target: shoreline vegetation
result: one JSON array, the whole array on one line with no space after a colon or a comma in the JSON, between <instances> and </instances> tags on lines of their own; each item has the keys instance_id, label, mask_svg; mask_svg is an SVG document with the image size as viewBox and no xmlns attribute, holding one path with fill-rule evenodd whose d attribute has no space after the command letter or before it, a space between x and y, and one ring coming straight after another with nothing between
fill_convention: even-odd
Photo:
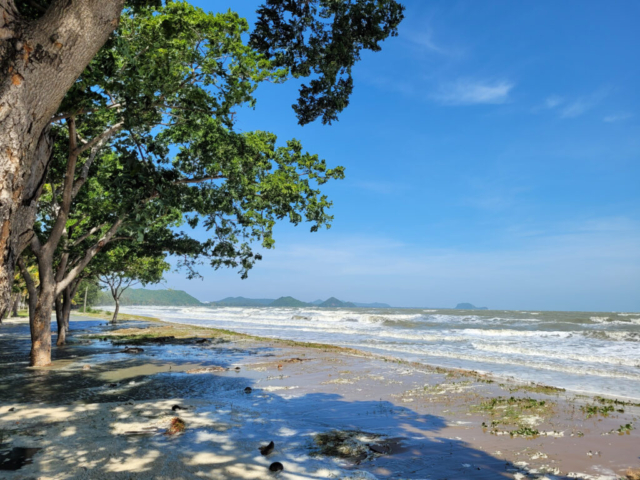
<instances>
[{"instance_id":1,"label":"shoreline vegetation","mask_svg":"<svg viewBox=\"0 0 640 480\"><path fill-rule=\"evenodd\" d=\"M0 444L41 449L21 468L6 477L13 480L37 471L41 478L161 478L267 478L269 466L277 461L283 466L286 478L332 478L355 479L394 478L476 478L626 480L638 478L637 445L640 404L615 399L578 395L553 387L502 380L478 372L438 367L379 355L345 347L255 336L223 329L177 324L141 315L122 314L117 326L109 325L110 313L94 310L71 320L77 331L47 374L67 376L70 386L61 394L68 401L34 404L8 401L0 396ZM257 449L275 441L275 451L264 456ZM27 322L14 318L6 327L17 327ZM89 437L94 446L91 453L82 447Z\"/></svg>"}]
</instances>

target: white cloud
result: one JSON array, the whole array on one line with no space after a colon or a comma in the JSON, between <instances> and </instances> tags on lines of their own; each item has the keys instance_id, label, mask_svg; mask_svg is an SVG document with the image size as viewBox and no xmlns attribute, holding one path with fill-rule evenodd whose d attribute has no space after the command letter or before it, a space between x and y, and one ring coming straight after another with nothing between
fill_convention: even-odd
<instances>
[{"instance_id":1,"label":"white cloud","mask_svg":"<svg viewBox=\"0 0 640 480\"><path fill-rule=\"evenodd\" d=\"M619 114L614 114L605 116L603 119L604 122L611 123L625 120L630 118L634 115L630 113L617 113Z\"/></svg>"},{"instance_id":2,"label":"white cloud","mask_svg":"<svg viewBox=\"0 0 640 480\"><path fill-rule=\"evenodd\" d=\"M441 46L434 41L434 34L431 28L421 32L406 32L404 37L419 49L430 53L434 53L442 55L449 55L454 53L454 52Z\"/></svg>"},{"instance_id":3,"label":"white cloud","mask_svg":"<svg viewBox=\"0 0 640 480\"><path fill-rule=\"evenodd\" d=\"M560 118L575 118L582 115L596 106L608 95L608 89L602 89L588 96L580 97L568 104L560 110Z\"/></svg>"},{"instance_id":4,"label":"white cloud","mask_svg":"<svg viewBox=\"0 0 640 480\"><path fill-rule=\"evenodd\" d=\"M545 108L550 109L552 109L558 106L564 102L564 98L554 95L547 98L544 103Z\"/></svg>"},{"instance_id":5,"label":"white cloud","mask_svg":"<svg viewBox=\"0 0 640 480\"><path fill-rule=\"evenodd\" d=\"M510 92L513 88L514 84L508 81L487 82L467 80L462 79L450 84L442 87L433 97L436 101L446 105L462 105L485 104L501 104L508 101Z\"/></svg>"},{"instance_id":6,"label":"white cloud","mask_svg":"<svg viewBox=\"0 0 640 480\"><path fill-rule=\"evenodd\" d=\"M560 115L563 118L574 118L580 116L586 112L594 106L594 103L584 99L578 99L570 104L563 108Z\"/></svg>"}]
</instances>

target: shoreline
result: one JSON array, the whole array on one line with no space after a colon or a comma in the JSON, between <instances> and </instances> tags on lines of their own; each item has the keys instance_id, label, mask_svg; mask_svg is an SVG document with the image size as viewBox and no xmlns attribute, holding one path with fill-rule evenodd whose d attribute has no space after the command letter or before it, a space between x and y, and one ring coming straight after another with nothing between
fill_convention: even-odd
<instances>
[{"instance_id":1,"label":"shoreline","mask_svg":"<svg viewBox=\"0 0 640 480\"><path fill-rule=\"evenodd\" d=\"M301 346L313 348L329 348L344 352L351 352L355 355L360 355L364 357L379 358L385 360L433 369L437 369L465 374L488 377L496 381L524 386L534 386L558 390L577 397L594 398L600 397L613 400L618 400L633 404L640 404L640 396L634 397L582 390L568 389L549 385L539 382L519 380L513 376L500 374L490 371L475 370L458 367L454 367L419 361L410 361L391 355L387 355L355 348L322 343L306 342L275 337L265 337L253 335L226 329L184 323L172 322L149 316L125 314L120 313L119 318L124 315L123 321L136 319L165 324L186 326L211 330L218 333L234 335L248 339L258 341L278 342L290 346ZM111 317L106 310L107 314L96 314L96 318L107 319Z\"/></svg>"},{"instance_id":2,"label":"shoreline","mask_svg":"<svg viewBox=\"0 0 640 480\"><path fill-rule=\"evenodd\" d=\"M35 471L41 479L92 478L269 478L268 463L280 460L286 469L278 478L410 479L473 478L627 480L627 472L639 467L635 446L640 438L635 426L640 418L640 407L591 398L569 398L572 394L548 387L497 381L483 374L391 359L342 347L256 337L232 331L135 318L114 327L104 325L105 315L72 320L74 343L63 349L53 368L38 380L16 368L10 384L16 392L33 380L42 388L42 381L51 378L52 393L42 404L7 401L0 387L0 432L9 432L9 445L42 448L31 464L8 474L7 479L30 478ZM185 421L186 431L174 438L161 434L176 415ZM256 449L274 439L277 449L266 459ZM136 354L123 353L126 346L144 350ZM185 406L188 410L170 411L174 404ZM8 327L26 332L24 324ZM132 436L127 431L148 432Z\"/></svg>"}]
</instances>

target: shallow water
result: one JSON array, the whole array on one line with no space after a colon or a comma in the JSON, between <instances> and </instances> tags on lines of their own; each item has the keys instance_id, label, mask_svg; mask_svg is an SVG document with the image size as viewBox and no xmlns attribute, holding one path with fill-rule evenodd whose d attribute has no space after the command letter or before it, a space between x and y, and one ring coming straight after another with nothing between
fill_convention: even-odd
<instances>
[{"instance_id":1,"label":"shallow water","mask_svg":"<svg viewBox=\"0 0 640 480\"><path fill-rule=\"evenodd\" d=\"M123 312L154 316L170 322L227 329L256 335L353 347L400 358L443 366L471 369L528 382L542 383L577 392L640 399L640 313L487 311L416 309L364 309L217 307L123 307Z\"/></svg>"}]
</instances>

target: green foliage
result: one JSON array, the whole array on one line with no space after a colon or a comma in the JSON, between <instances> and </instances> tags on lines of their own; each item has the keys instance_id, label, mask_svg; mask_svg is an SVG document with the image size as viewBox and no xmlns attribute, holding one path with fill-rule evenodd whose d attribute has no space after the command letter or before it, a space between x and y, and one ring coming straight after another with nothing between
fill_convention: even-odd
<instances>
[{"instance_id":1,"label":"green foliage","mask_svg":"<svg viewBox=\"0 0 640 480\"><path fill-rule=\"evenodd\" d=\"M165 289L159 290L151 290L140 288L139 289L131 288L124 292L120 300L120 305L161 306L202 306L203 304L198 300L185 292L181 290L170 290ZM98 303L105 305L114 305L114 300L109 292L102 292Z\"/></svg>"},{"instance_id":2,"label":"green foliage","mask_svg":"<svg viewBox=\"0 0 640 480\"><path fill-rule=\"evenodd\" d=\"M308 0L302 1L280 0L268 0L258 11L258 20L254 31L251 36L251 44L280 66L288 67L294 77L313 77L310 83L301 85L299 102L293 107L302 126L321 117L324 124L335 122L338 113L348 106L350 96L353 90L352 68L359 59L362 49L376 52L381 50L380 43L388 37L397 35L397 27L404 17L404 7L395 0Z\"/></svg>"},{"instance_id":3,"label":"green foliage","mask_svg":"<svg viewBox=\"0 0 640 480\"><path fill-rule=\"evenodd\" d=\"M635 428L633 425L633 423L626 423L628 424L621 425L617 430L619 434L630 434L631 431Z\"/></svg>"},{"instance_id":4,"label":"green foliage","mask_svg":"<svg viewBox=\"0 0 640 480\"><path fill-rule=\"evenodd\" d=\"M614 412L615 409L613 405L606 405L602 406L594 405L584 405L579 408L586 414L586 418L591 418L591 417L600 415L607 418L610 413ZM623 408L618 412L624 413Z\"/></svg>"},{"instance_id":5,"label":"green foliage","mask_svg":"<svg viewBox=\"0 0 640 480\"><path fill-rule=\"evenodd\" d=\"M177 255L180 267L187 267L190 276L197 275L196 266L206 258L213 266L238 268L244 278L261 255L252 250L258 245L266 249L274 247L273 228L278 219L293 223L310 222L312 232L329 225L332 218L326 211L332 205L319 189L327 180L344 178L344 168L330 168L318 156L305 152L299 141L291 140L280 146L274 134L261 131L241 133L234 131L235 108L255 103L252 94L261 81L281 82L287 73L243 41L249 25L235 13L209 14L184 2L169 2L165 7L127 11L116 34L98 54L63 101L59 115L74 117L79 139L94 145L79 157L78 180L86 181L75 197L67 228L72 258L78 258L119 222L117 241L144 250L137 256ZM54 181L45 187L41 214L35 231L45 242L53 227L59 194L70 156L71 126L69 122L56 127L57 142L51 176ZM185 224L192 228L201 225L209 232L209 238L197 239L178 229ZM105 244L99 247L100 255L113 247ZM106 141L102 151L98 140Z\"/></svg>"},{"instance_id":6,"label":"green foliage","mask_svg":"<svg viewBox=\"0 0 640 480\"><path fill-rule=\"evenodd\" d=\"M85 290L87 294L87 307L91 307L98 304L98 301L101 296L101 291L96 279L94 278L88 278L80 281L75 295L72 300L73 305L84 306Z\"/></svg>"}]
</instances>

